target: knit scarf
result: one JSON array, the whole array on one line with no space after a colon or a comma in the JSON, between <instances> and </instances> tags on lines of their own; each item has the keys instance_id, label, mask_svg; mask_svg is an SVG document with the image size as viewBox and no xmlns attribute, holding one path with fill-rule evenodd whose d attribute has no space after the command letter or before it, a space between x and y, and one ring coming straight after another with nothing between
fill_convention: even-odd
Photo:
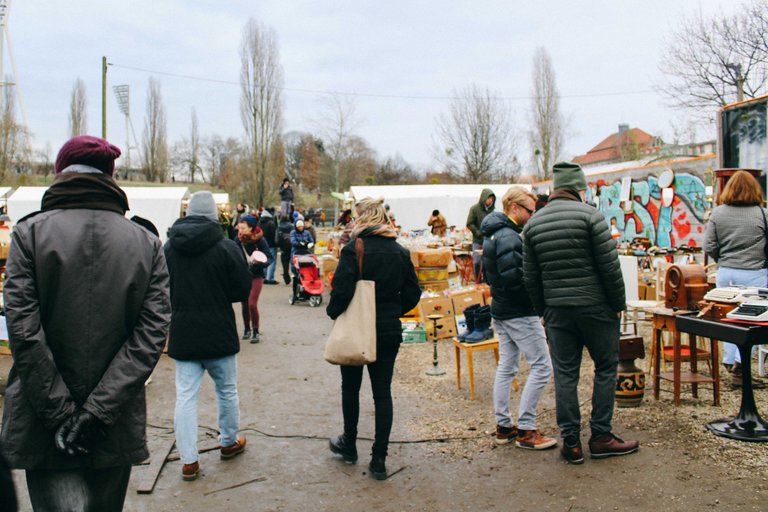
<instances>
[{"instance_id":1,"label":"knit scarf","mask_svg":"<svg viewBox=\"0 0 768 512\"><path fill-rule=\"evenodd\" d=\"M360 226L356 226L351 234L351 238L371 236L380 236L390 238L397 238L397 233L394 227L389 224L377 224L379 225Z\"/></svg>"},{"instance_id":2,"label":"knit scarf","mask_svg":"<svg viewBox=\"0 0 768 512\"><path fill-rule=\"evenodd\" d=\"M238 233L238 239L242 245L248 245L257 244L260 239L264 236L263 230L257 225L250 234L242 233Z\"/></svg>"},{"instance_id":3,"label":"knit scarf","mask_svg":"<svg viewBox=\"0 0 768 512\"><path fill-rule=\"evenodd\" d=\"M41 207L43 211L58 209L87 209L112 211L124 215L129 208L128 200L124 192L116 183L113 178L101 172L94 173L66 172L56 175L53 183L45 193L43 197Z\"/></svg>"}]
</instances>

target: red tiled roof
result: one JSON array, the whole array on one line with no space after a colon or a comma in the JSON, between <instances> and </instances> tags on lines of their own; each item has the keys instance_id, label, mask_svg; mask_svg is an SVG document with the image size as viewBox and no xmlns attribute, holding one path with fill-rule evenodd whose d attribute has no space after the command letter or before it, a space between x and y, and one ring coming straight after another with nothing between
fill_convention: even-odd
<instances>
[{"instance_id":1,"label":"red tiled roof","mask_svg":"<svg viewBox=\"0 0 768 512\"><path fill-rule=\"evenodd\" d=\"M637 145L638 149L648 148L654 146L655 137L638 128L633 128L621 133L613 133L587 152L586 154L575 157L573 161L581 165L613 160L622 158L621 147L629 142Z\"/></svg>"}]
</instances>

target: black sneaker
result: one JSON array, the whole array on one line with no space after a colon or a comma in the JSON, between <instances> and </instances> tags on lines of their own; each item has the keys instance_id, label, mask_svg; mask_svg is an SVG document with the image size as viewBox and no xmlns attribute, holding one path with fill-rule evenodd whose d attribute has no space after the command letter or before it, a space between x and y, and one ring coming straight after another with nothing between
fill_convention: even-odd
<instances>
[{"instance_id":1,"label":"black sneaker","mask_svg":"<svg viewBox=\"0 0 768 512\"><path fill-rule=\"evenodd\" d=\"M369 471L369 475L374 479L379 480L383 480L387 479L387 471L384 457L378 457L374 456L371 460L368 467Z\"/></svg>"},{"instance_id":2,"label":"black sneaker","mask_svg":"<svg viewBox=\"0 0 768 512\"><path fill-rule=\"evenodd\" d=\"M354 443L349 442L344 434L341 435L329 440L329 447L332 453L341 456L345 463L350 464L354 464L358 458L356 447Z\"/></svg>"},{"instance_id":3,"label":"black sneaker","mask_svg":"<svg viewBox=\"0 0 768 512\"><path fill-rule=\"evenodd\" d=\"M248 340L250 339L252 335L252 331L251 330L246 328L244 331L242 339L244 340Z\"/></svg>"},{"instance_id":4,"label":"black sneaker","mask_svg":"<svg viewBox=\"0 0 768 512\"><path fill-rule=\"evenodd\" d=\"M256 344L260 342L260 333L256 332L258 331L253 331L253 332L250 338L250 343L252 344Z\"/></svg>"}]
</instances>

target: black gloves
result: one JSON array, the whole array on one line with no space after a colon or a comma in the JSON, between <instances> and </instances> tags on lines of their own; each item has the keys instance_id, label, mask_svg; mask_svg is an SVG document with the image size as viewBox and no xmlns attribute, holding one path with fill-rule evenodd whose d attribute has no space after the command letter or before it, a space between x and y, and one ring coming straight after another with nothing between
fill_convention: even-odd
<instances>
[{"instance_id":1,"label":"black gloves","mask_svg":"<svg viewBox=\"0 0 768 512\"><path fill-rule=\"evenodd\" d=\"M57 449L71 456L88 453L90 448L104 435L105 425L92 414L85 410L79 410L64 421L55 432L55 445Z\"/></svg>"}]
</instances>

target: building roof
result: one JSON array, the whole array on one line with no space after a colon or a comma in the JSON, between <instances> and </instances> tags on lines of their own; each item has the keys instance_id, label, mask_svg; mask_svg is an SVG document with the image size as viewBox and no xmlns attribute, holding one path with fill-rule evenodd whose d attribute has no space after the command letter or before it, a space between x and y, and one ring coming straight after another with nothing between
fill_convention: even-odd
<instances>
[{"instance_id":1,"label":"building roof","mask_svg":"<svg viewBox=\"0 0 768 512\"><path fill-rule=\"evenodd\" d=\"M645 149L654 147L656 141L655 137L638 128L632 128L625 131L622 131L611 134L585 154L576 157L572 160L580 165L586 165L601 162L615 161L624 159L626 155L622 153L622 148L628 144L634 144L641 153Z\"/></svg>"}]
</instances>

